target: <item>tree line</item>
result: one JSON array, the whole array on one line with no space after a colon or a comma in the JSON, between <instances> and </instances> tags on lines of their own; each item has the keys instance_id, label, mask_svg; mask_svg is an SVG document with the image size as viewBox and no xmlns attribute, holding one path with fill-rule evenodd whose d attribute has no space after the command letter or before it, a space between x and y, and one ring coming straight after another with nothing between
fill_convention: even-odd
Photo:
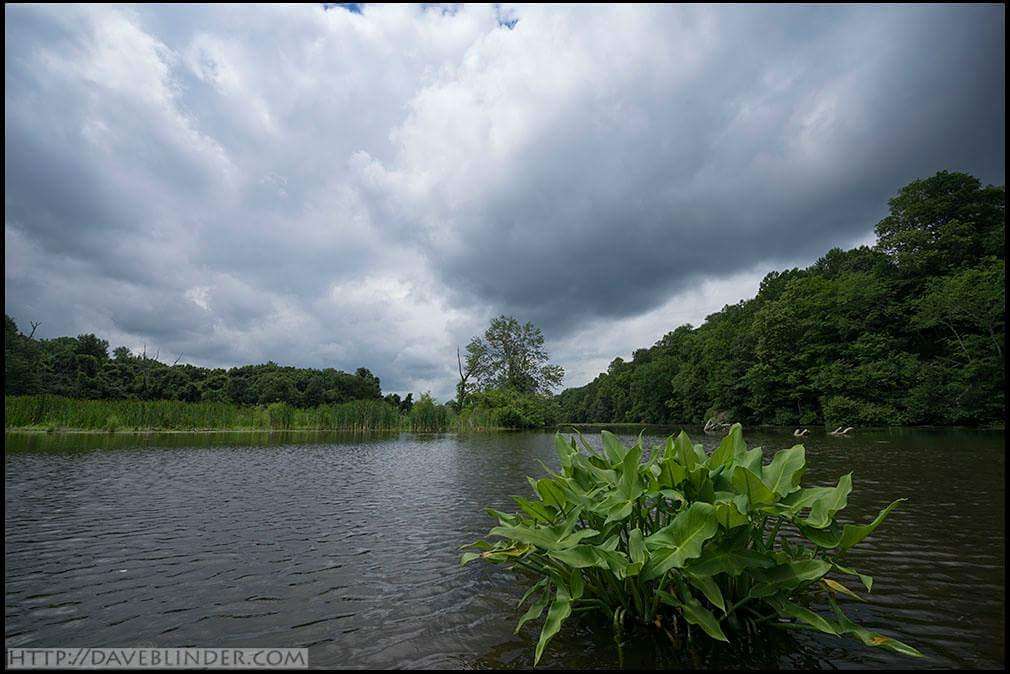
<instances>
[{"instance_id":1,"label":"tree line","mask_svg":"<svg viewBox=\"0 0 1010 674\"><path fill-rule=\"evenodd\" d=\"M366 368L359 368L353 374L331 368L321 369L286 367L271 362L225 369L200 367L188 364L169 364L143 353L137 355L122 345L109 354L109 343L93 334L42 339L35 338L34 329L27 335L21 332L13 319L5 313L4 360L4 379L5 395L47 394L77 399L132 400L173 400L189 402L224 402L245 405L265 405L282 402L299 409L359 400L377 400L382 398L379 378ZM412 397L408 394L405 402L387 395L387 401L406 413L413 405Z\"/></svg>"},{"instance_id":2,"label":"tree line","mask_svg":"<svg viewBox=\"0 0 1010 674\"><path fill-rule=\"evenodd\" d=\"M702 423L713 416L741 422L777 425L838 424L883 425L1002 425L1005 417L1005 187L983 186L978 179L963 173L942 172L906 185L890 202L889 214L876 225L877 244L848 250L833 249L808 268L772 272L763 279L756 297L723 308L698 327L684 325L666 334L652 347L635 350L631 362L618 358L588 385L563 391L558 398L562 419L578 422Z\"/></svg>"}]
</instances>

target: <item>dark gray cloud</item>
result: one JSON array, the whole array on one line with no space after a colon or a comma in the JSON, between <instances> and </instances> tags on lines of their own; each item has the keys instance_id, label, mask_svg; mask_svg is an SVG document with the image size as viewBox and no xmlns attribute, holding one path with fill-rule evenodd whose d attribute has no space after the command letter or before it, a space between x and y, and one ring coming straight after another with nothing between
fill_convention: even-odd
<instances>
[{"instance_id":1,"label":"dark gray cloud","mask_svg":"<svg viewBox=\"0 0 1010 674\"><path fill-rule=\"evenodd\" d=\"M466 6L454 12L403 6L366 6L358 12L314 7L5 7L5 305L18 321L42 320L44 335L97 331L119 342L215 366L270 359L307 366L371 367L389 389L451 393L455 351L494 314L509 311L543 324L572 384L580 384L611 357L650 343L667 330L750 294L764 270L809 261L830 247L865 239L898 186L941 169L967 170L994 184L1004 182L1004 14L999 6L684 7L622 6L586 8ZM592 331L608 334L591 349Z\"/></svg>"}]
</instances>

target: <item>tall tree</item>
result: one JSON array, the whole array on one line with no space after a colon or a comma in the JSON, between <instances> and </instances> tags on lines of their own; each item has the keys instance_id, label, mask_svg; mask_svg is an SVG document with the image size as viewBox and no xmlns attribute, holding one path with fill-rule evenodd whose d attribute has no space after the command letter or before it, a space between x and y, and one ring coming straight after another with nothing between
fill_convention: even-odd
<instances>
[{"instance_id":1,"label":"tall tree","mask_svg":"<svg viewBox=\"0 0 1010 674\"><path fill-rule=\"evenodd\" d=\"M468 379L472 377L483 390L508 388L524 393L550 393L563 381L564 371L562 367L549 363L549 356L544 348L544 338L541 330L529 322L522 324L515 318L502 315L492 320L482 336L474 337L467 347L466 375L461 368L461 385L464 395Z\"/></svg>"}]
</instances>

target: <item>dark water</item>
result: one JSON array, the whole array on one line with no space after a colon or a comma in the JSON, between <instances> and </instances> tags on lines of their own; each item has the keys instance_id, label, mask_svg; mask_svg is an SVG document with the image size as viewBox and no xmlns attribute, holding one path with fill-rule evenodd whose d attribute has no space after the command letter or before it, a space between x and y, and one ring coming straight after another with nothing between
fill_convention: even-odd
<instances>
[{"instance_id":1,"label":"dark water","mask_svg":"<svg viewBox=\"0 0 1010 674\"><path fill-rule=\"evenodd\" d=\"M501 569L475 563L460 569L458 547L482 535L491 524L482 507L509 508L509 494L528 494L525 476L540 473L537 459L556 465L549 433L359 436L321 435L5 435L5 647L84 646L307 646L312 666L432 668L531 667L536 630L512 633L525 580ZM862 519L899 495L911 499L851 555L852 564L876 578L868 603L848 609L853 619L919 647L929 659L915 662L853 642L808 633L774 631L756 643L674 652L667 646L642 639L624 647L626 667L656 667L1002 667L1004 662L1004 434L956 431L864 431L852 438L808 437L808 484L832 482L843 472L855 471L855 488L846 514ZM540 664L545 667L614 668L618 663L608 626L587 618L568 621ZM795 444L790 434L748 433L748 443L775 449Z\"/></svg>"}]
</instances>

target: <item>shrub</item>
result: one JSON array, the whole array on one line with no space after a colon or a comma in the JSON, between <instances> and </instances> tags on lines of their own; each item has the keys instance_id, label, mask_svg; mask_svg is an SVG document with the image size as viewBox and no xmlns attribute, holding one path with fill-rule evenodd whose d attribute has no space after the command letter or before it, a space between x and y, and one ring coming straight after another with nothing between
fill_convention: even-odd
<instances>
[{"instance_id":1,"label":"shrub","mask_svg":"<svg viewBox=\"0 0 1010 674\"><path fill-rule=\"evenodd\" d=\"M538 394L520 392L510 388L488 390L472 394L470 403L467 408L468 414L463 417L483 427L514 428L541 428L558 423L558 405L553 398Z\"/></svg>"},{"instance_id":2,"label":"shrub","mask_svg":"<svg viewBox=\"0 0 1010 674\"><path fill-rule=\"evenodd\" d=\"M836 576L855 576L869 592L873 579L844 565L843 553L870 535L904 498L889 504L868 525L839 524L834 517L846 506L852 483L851 474L842 476L835 486L801 487L806 455L801 444L779 452L764 466L761 448L747 449L738 423L709 455L683 432L644 456L641 439L630 449L604 430L602 453L582 440L585 454L559 434L555 438L562 471L531 482L536 499L514 497L520 511L510 514L488 510L498 523L488 534L495 542L477 541L461 558L462 565L476 559L515 565L531 573L536 580L519 604L533 600L515 630L546 613L535 654L538 663L546 645L573 611L600 611L613 623L618 644L624 626L637 625L690 634L689 624L716 641L768 622L844 636L908 655L921 655L914 647L862 628L846 617L837 600L860 598ZM811 600L825 598L833 613L828 617L810 608Z\"/></svg>"}]
</instances>

